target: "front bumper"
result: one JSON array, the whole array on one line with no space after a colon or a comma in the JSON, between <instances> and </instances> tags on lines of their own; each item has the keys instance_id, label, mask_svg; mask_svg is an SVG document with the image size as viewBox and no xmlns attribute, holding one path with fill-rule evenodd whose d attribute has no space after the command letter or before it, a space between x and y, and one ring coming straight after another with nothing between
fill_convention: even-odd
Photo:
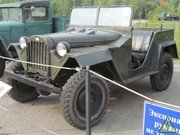
<instances>
[{"instance_id":1,"label":"front bumper","mask_svg":"<svg viewBox=\"0 0 180 135\"><path fill-rule=\"evenodd\" d=\"M12 70L8 70L8 69L4 71L4 73L6 78L10 78L16 80L20 82L31 86L37 88L35 89L46 91L46 92L60 94L60 89L56 87L54 87L54 85L48 83L47 84L48 80L42 81L37 81L34 79L33 78L29 78L25 75L19 74L15 74Z\"/></svg>"}]
</instances>

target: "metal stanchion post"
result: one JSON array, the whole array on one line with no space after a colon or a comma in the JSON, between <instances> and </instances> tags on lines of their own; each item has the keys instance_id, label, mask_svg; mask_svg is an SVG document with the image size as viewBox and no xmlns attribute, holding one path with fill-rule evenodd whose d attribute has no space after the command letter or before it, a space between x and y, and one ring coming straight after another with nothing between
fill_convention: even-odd
<instances>
[{"instance_id":1,"label":"metal stanchion post","mask_svg":"<svg viewBox=\"0 0 180 135\"><path fill-rule=\"evenodd\" d=\"M90 103L90 93L91 95L90 91L91 87L90 89L90 76L89 67L86 67L86 79L85 83L86 87L86 135L91 135L91 118Z\"/></svg>"}]
</instances>

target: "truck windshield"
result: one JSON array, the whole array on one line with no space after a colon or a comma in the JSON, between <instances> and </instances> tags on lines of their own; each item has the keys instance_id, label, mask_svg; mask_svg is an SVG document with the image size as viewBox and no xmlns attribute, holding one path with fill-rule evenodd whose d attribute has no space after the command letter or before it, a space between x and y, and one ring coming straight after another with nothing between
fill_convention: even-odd
<instances>
[{"instance_id":1,"label":"truck windshield","mask_svg":"<svg viewBox=\"0 0 180 135\"><path fill-rule=\"evenodd\" d=\"M13 21L22 22L22 12L21 8L0 8L0 21Z\"/></svg>"},{"instance_id":2,"label":"truck windshield","mask_svg":"<svg viewBox=\"0 0 180 135\"><path fill-rule=\"evenodd\" d=\"M105 7L99 9L97 8L76 8L72 10L71 16L70 25L74 25L89 26L96 26L94 25L103 26L111 26L126 27L130 27L131 25L132 10L131 7L109 7L103 8Z\"/></svg>"}]
</instances>

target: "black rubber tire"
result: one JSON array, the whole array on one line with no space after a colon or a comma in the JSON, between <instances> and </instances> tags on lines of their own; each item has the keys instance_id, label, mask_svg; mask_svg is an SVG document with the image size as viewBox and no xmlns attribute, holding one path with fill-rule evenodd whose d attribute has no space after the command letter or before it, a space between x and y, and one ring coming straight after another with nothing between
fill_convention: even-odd
<instances>
[{"instance_id":1,"label":"black rubber tire","mask_svg":"<svg viewBox=\"0 0 180 135\"><path fill-rule=\"evenodd\" d=\"M173 74L173 61L172 56L168 53L164 52L164 53L159 63L159 73L154 75L151 75L150 78L151 85L153 88L154 89L157 91L162 91L166 90L169 86L171 82Z\"/></svg>"},{"instance_id":2,"label":"black rubber tire","mask_svg":"<svg viewBox=\"0 0 180 135\"><path fill-rule=\"evenodd\" d=\"M85 107L85 103L84 104L80 102L80 99L85 102L85 96L83 94L85 91L85 73L83 72L77 72L70 78L64 86L63 88L63 92L61 93L60 102L61 111L65 120L71 125L74 127L81 129L85 129L86 127L85 121L86 122L84 109L82 112L83 109L78 109ZM91 74L91 98L95 100L91 100L92 103L90 104L94 107L91 108L91 115L92 113L91 120L91 126L93 126L97 124L103 117L107 109L109 97L109 90L106 81L96 76ZM81 108L79 104L79 103L81 103ZM97 98L94 97L99 97Z\"/></svg>"},{"instance_id":3,"label":"black rubber tire","mask_svg":"<svg viewBox=\"0 0 180 135\"><path fill-rule=\"evenodd\" d=\"M38 98L39 94L37 92L35 88L28 85L22 83L18 81L14 80L10 78L8 78L7 83L13 87L12 90L9 91L8 94L10 97L16 101L21 102L19 103L23 103L27 102L32 101Z\"/></svg>"},{"instance_id":4,"label":"black rubber tire","mask_svg":"<svg viewBox=\"0 0 180 135\"><path fill-rule=\"evenodd\" d=\"M5 60L0 58L0 76L1 78L4 72L5 66ZM4 56L3 55L0 51L0 56Z\"/></svg>"}]
</instances>

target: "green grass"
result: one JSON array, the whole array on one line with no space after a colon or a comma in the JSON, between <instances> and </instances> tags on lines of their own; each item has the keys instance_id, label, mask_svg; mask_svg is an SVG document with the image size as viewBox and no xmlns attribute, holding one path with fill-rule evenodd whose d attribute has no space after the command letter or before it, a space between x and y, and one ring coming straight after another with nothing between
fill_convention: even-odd
<instances>
[{"instance_id":1,"label":"green grass","mask_svg":"<svg viewBox=\"0 0 180 135\"><path fill-rule=\"evenodd\" d=\"M160 28L162 23L164 29L165 28L174 28L175 30L175 39L177 46L178 53L179 59L180 61L180 21L160 21L152 22L148 21L147 23L147 27L152 28ZM134 25L132 26L134 27L146 27L146 23L138 23Z\"/></svg>"}]
</instances>

